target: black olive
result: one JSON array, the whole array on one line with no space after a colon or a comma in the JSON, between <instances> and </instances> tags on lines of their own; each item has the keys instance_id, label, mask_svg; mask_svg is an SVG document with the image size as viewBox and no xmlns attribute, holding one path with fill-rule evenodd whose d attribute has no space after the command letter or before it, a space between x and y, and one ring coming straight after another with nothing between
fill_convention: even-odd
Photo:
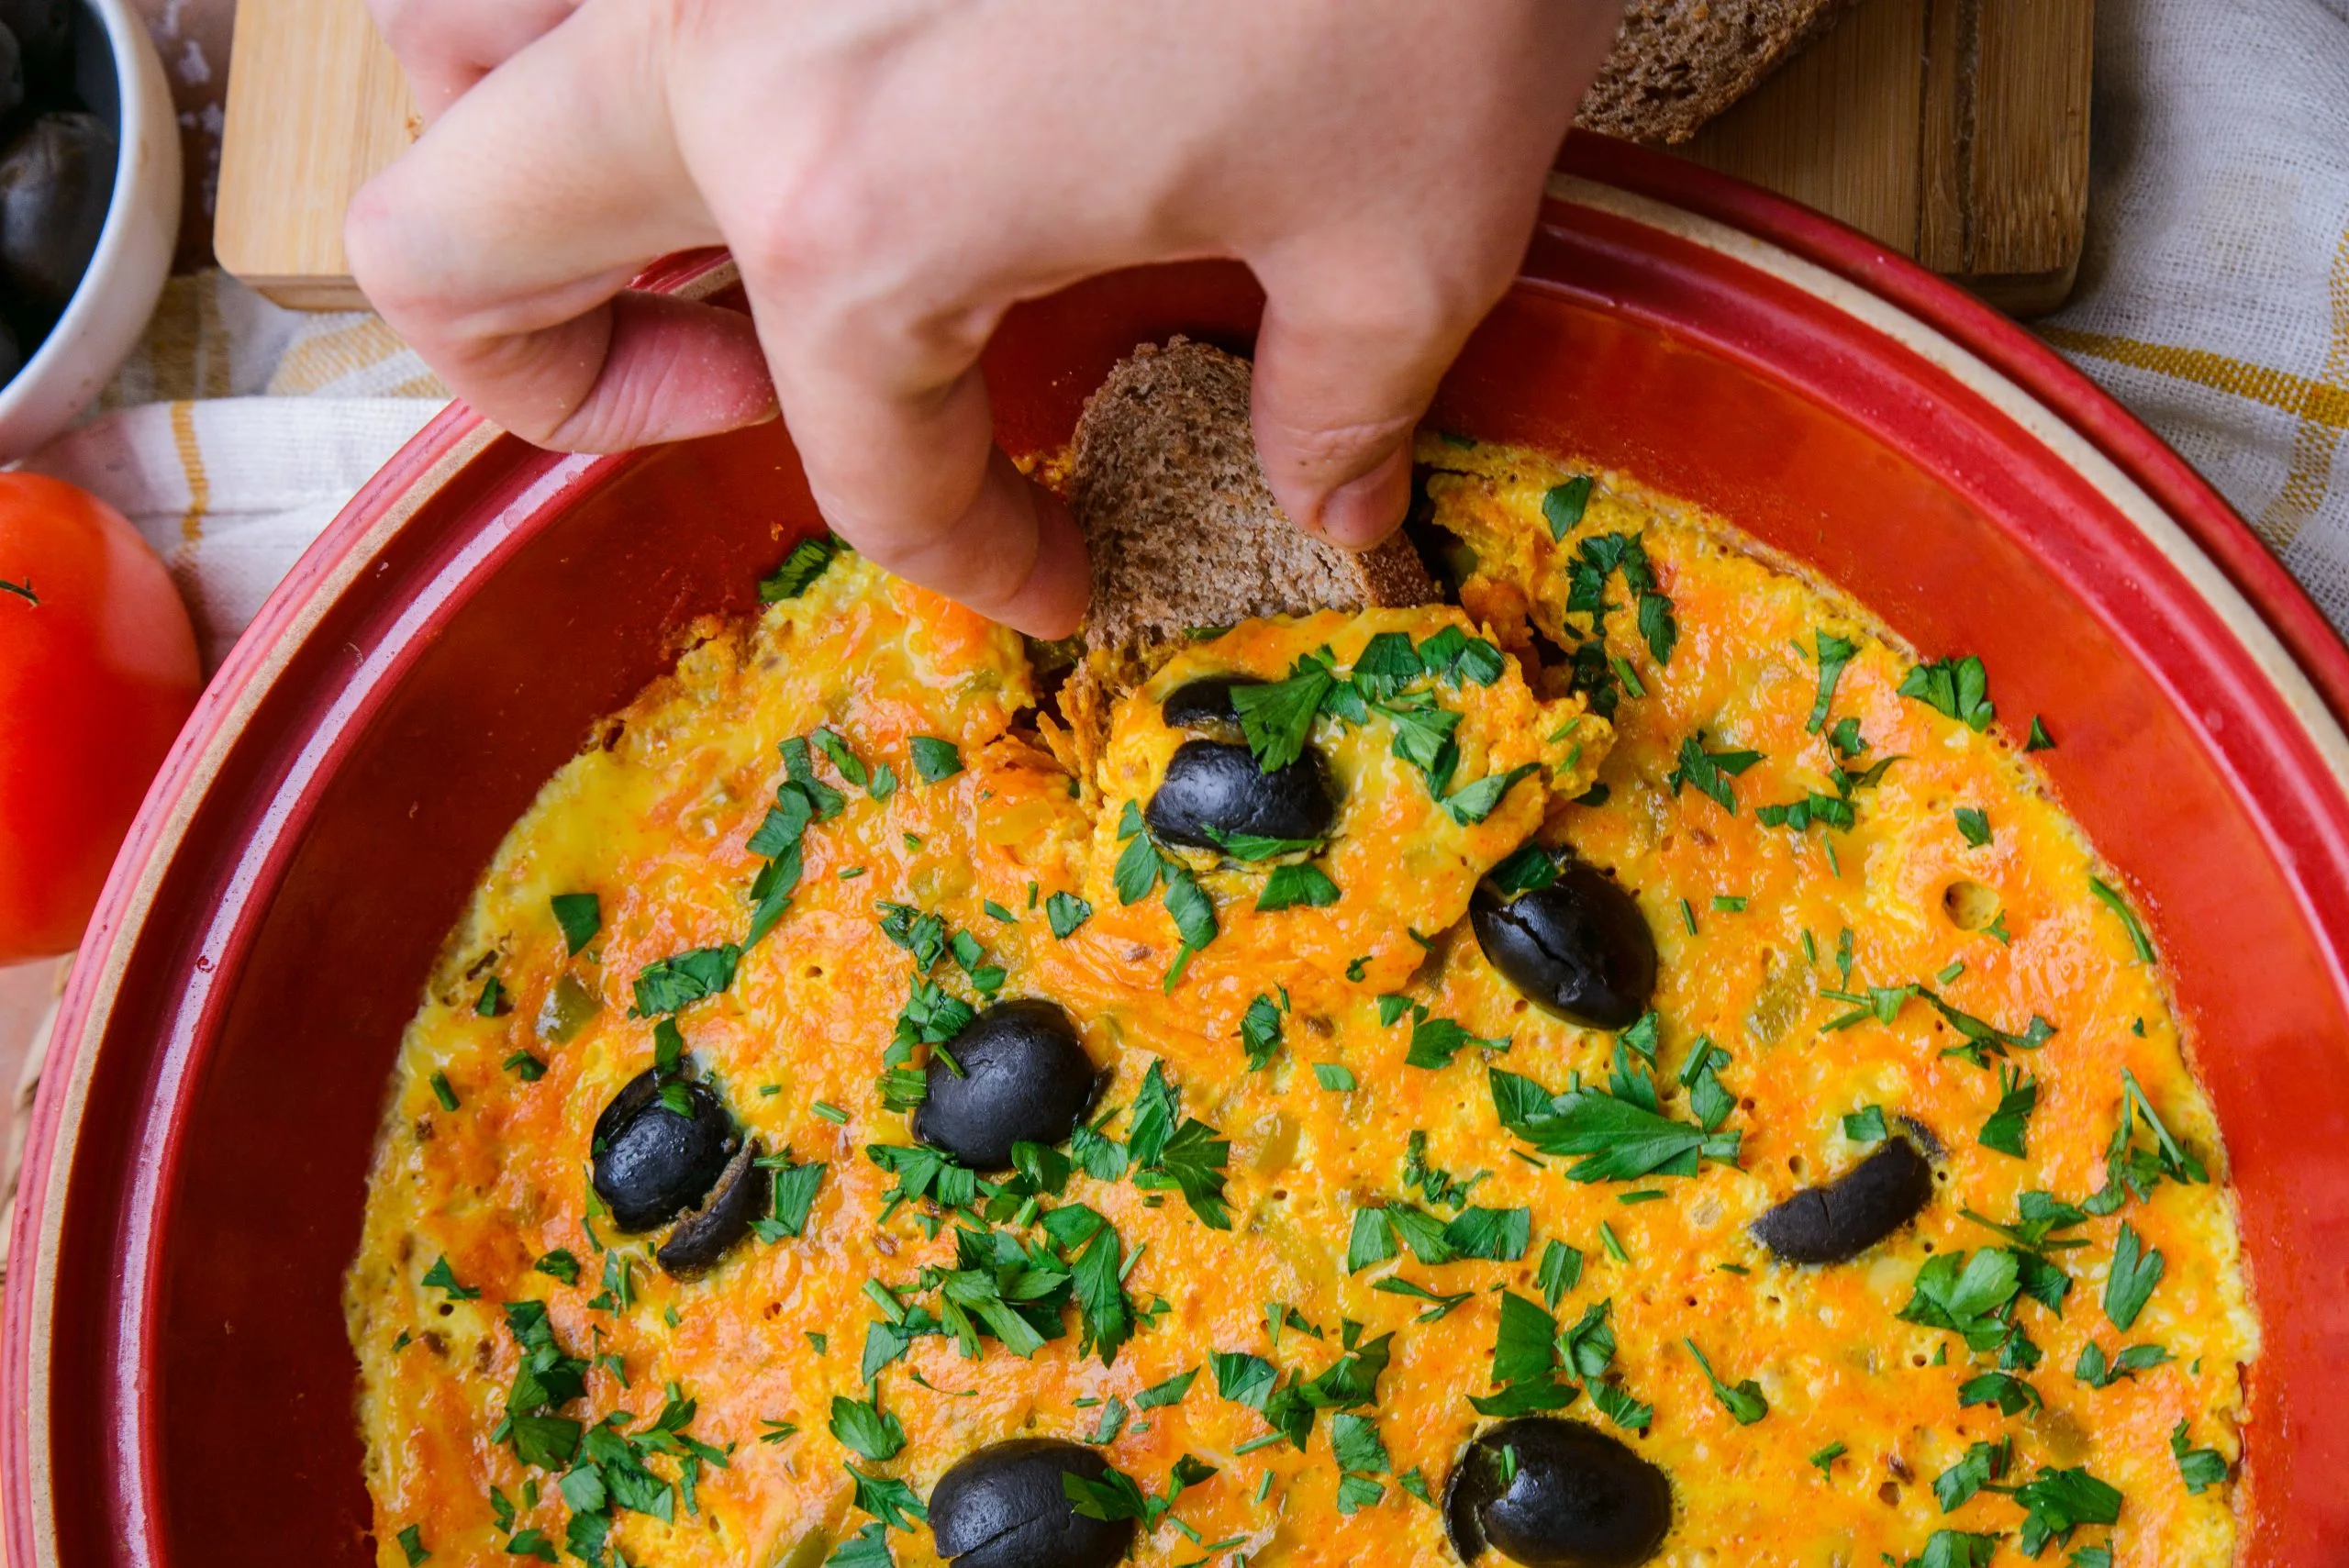
<instances>
[{"instance_id":1,"label":"black olive","mask_svg":"<svg viewBox=\"0 0 2349 1568\"><path fill-rule=\"evenodd\" d=\"M0 317L0 387L4 385L14 377L22 367L24 359L16 333L4 317Z\"/></svg>"},{"instance_id":2,"label":"black olive","mask_svg":"<svg viewBox=\"0 0 2349 1568\"><path fill-rule=\"evenodd\" d=\"M117 156L115 136L92 115L68 112L42 115L0 154L0 270L31 303L61 308L71 297L97 244L110 202Z\"/></svg>"},{"instance_id":3,"label":"black olive","mask_svg":"<svg viewBox=\"0 0 2349 1568\"><path fill-rule=\"evenodd\" d=\"M944 1048L961 1073L949 1066L944 1055L933 1054L926 1071L926 1095L911 1124L915 1137L979 1172L1008 1171L1015 1141L1054 1145L1069 1138L1093 1100L1098 1076L1064 1010L1048 1000L1026 999L999 1003L986 1009Z\"/></svg>"},{"instance_id":4,"label":"black olive","mask_svg":"<svg viewBox=\"0 0 2349 1568\"><path fill-rule=\"evenodd\" d=\"M1831 1182L1801 1190L1760 1216L1750 1227L1751 1234L1781 1261L1798 1263L1831 1263L1852 1259L1906 1225L1932 1199L1934 1184L1932 1167L1925 1154L1906 1137L1895 1135L1854 1168Z\"/></svg>"},{"instance_id":5,"label":"black olive","mask_svg":"<svg viewBox=\"0 0 2349 1568\"><path fill-rule=\"evenodd\" d=\"M1449 1481L1443 1504L1447 1529L1463 1562L1475 1562L1487 1544L1526 1568L1630 1568L1651 1558L1673 1523L1671 1485L1664 1472L1613 1438L1581 1421L1531 1416L1504 1422L1470 1443Z\"/></svg>"},{"instance_id":6,"label":"black olive","mask_svg":"<svg viewBox=\"0 0 2349 1568\"><path fill-rule=\"evenodd\" d=\"M1097 1520L1078 1513L1065 1493L1062 1478L1067 1473L1098 1483L1111 1467L1094 1448L1055 1440L1025 1439L1003 1441L968 1455L945 1473L933 1488L928 1505L936 1549L958 1568L1107 1568L1125 1555L1133 1537L1133 1520Z\"/></svg>"},{"instance_id":7,"label":"black olive","mask_svg":"<svg viewBox=\"0 0 2349 1568\"><path fill-rule=\"evenodd\" d=\"M1482 952L1514 987L1544 1011L1572 1022L1600 1029L1621 1029L1646 1013L1656 982L1657 962L1653 937L1635 901L1610 878L1593 866L1577 862L1564 866L1555 883L1504 901L1481 884L1471 898L1470 916Z\"/></svg>"},{"instance_id":8,"label":"black olive","mask_svg":"<svg viewBox=\"0 0 2349 1568\"><path fill-rule=\"evenodd\" d=\"M1150 829L1163 842L1203 849L1220 848L1206 830L1209 826L1226 834L1308 840L1325 838L1335 820L1336 807L1317 753L1309 748L1293 762L1269 773L1261 769L1247 745L1209 740L1190 740L1178 747L1143 815Z\"/></svg>"},{"instance_id":9,"label":"black olive","mask_svg":"<svg viewBox=\"0 0 2349 1568\"><path fill-rule=\"evenodd\" d=\"M45 68L60 61L72 42L72 27L68 0L0 0L0 26L5 26L21 50L23 58Z\"/></svg>"},{"instance_id":10,"label":"black olive","mask_svg":"<svg viewBox=\"0 0 2349 1568\"><path fill-rule=\"evenodd\" d=\"M1219 676L1196 679L1170 693L1162 703L1162 719L1169 728L1212 730L1220 733L1236 729L1240 720L1230 695L1235 686L1263 684L1262 681L1243 676Z\"/></svg>"},{"instance_id":11,"label":"black olive","mask_svg":"<svg viewBox=\"0 0 2349 1568\"><path fill-rule=\"evenodd\" d=\"M671 1108L661 1097L663 1083L657 1070L648 1070L624 1086L596 1121L591 1148L593 1185L621 1229L633 1232L652 1229L702 1203L740 1146L727 1109L706 1084L672 1078L667 1084L682 1090L692 1110L688 1117Z\"/></svg>"},{"instance_id":12,"label":"black olive","mask_svg":"<svg viewBox=\"0 0 2349 1568\"><path fill-rule=\"evenodd\" d=\"M752 1223L765 1214L773 1184L767 1173L754 1164L762 1150L755 1138L740 1150L723 1170L705 1204L683 1218L655 1251L656 1262L673 1277L688 1278L706 1271L749 1232Z\"/></svg>"}]
</instances>

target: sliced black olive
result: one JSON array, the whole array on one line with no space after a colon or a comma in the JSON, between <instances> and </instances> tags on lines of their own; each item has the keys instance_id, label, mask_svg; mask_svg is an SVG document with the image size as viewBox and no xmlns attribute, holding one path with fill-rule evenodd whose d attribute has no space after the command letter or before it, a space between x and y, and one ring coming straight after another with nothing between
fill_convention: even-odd
<instances>
[{"instance_id":1,"label":"sliced black olive","mask_svg":"<svg viewBox=\"0 0 2349 1568\"><path fill-rule=\"evenodd\" d=\"M597 1195L610 1207L616 1225L627 1231L643 1231L657 1228L703 1202L740 1147L729 1114L707 1084L671 1078L668 1084L683 1091L692 1114L681 1115L662 1100L663 1083L656 1070L648 1070L623 1087L596 1120L592 1141L592 1182Z\"/></svg>"},{"instance_id":2,"label":"sliced black olive","mask_svg":"<svg viewBox=\"0 0 2349 1568\"><path fill-rule=\"evenodd\" d=\"M1653 1557L1673 1523L1671 1485L1664 1472L1613 1438L1581 1421L1531 1416L1504 1422L1470 1443L1447 1485L1444 1511L1448 1531L1462 1561L1473 1562L1488 1545L1526 1568L1630 1568Z\"/></svg>"},{"instance_id":3,"label":"sliced black olive","mask_svg":"<svg viewBox=\"0 0 2349 1568\"><path fill-rule=\"evenodd\" d=\"M1325 838L1335 821L1336 806L1318 756L1310 748L1291 762L1267 774L1245 744L1191 739L1178 747L1143 815L1152 831L1161 841L1201 849L1220 848L1206 830L1211 827L1226 834L1306 840Z\"/></svg>"},{"instance_id":4,"label":"sliced black olive","mask_svg":"<svg viewBox=\"0 0 2349 1568\"><path fill-rule=\"evenodd\" d=\"M1065 1493L1062 1478L1067 1473L1098 1483L1111 1468L1096 1449L1057 1440L1024 1439L997 1443L963 1458L938 1480L928 1503L936 1548L958 1568L1107 1568L1124 1555L1132 1540L1133 1520L1097 1520L1078 1513Z\"/></svg>"},{"instance_id":5,"label":"sliced black olive","mask_svg":"<svg viewBox=\"0 0 2349 1568\"><path fill-rule=\"evenodd\" d=\"M0 271L31 303L60 308L71 297L97 244L110 201L117 155L115 136L95 117L76 111L43 114L0 154Z\"/></svg>"},{"instance_id":6,"label":"sliced black olive","mask_svg":"<svg viewBox=\"0 0 2349 1568\"><path fill-rule=\"evenodd\" d=\"M762 1151L755 1138L742 1147L722 1171L707 1202L683 1218L654 1253L662 1269L674 1277L689 1278L707 1270L749 1232L753 1222L765 1215L773 1183L754 1162Z\"/></svg>"},{"instance_id":7,"label":"sliced black olive","mask_svg":"<svg viewBox=\"0 0 2349 1568\"><path fill-rule=\"evenodd\" d=\"M981 1173L1009 1170L1014 1142L1057 1144L1070 1137L1096 1095L1097 1073L1064 1010L1048 1000L1026 999L998 1003L985 1011L927 1065L925 1098L913 1118L914 1136Z\"/></svg>"},{"instance_id":8,"label":"sliced black olive","mask_svg":"<svg viewBox=\"0 0 2349 1568\"><path fill-rule=\"evenodd\" d=\"M1830 1263L1852 1259L1909 1223L1932 1198L1934 1185L1932 1167L1925 1154L1906 1137L1895 1135L1849 1172L1829 1183L1802 1190L1767 1211L1752 1223L1750 1232L1779 1260L1798 1263Z\"/></svg>"},{"instance_id":9,"label":"sliced black olive","mask_svg":"<svg viewBox=\"0 0 2349 1568\"><path fill-rule=\"evenodd\" d=\"M1633 1023L1647 1010L1656 982L1657 962L1653 937L1633 897L1598 869L1577 862L1565 867L1553 884L1505 901L1481 884L1471 899L1471 920L1483 953L1510 984L1544 1012L1589 1027L1619 1030Z\"/></svg>"},{"instance_id":10,"label":"sliced black olive","mask_svg":"<svg viewBox=\"0 0 2349 1568\"><path fill-rule=\"evenodd\" d=\"M1235 686L1263 684L1262 681L1243 676L1205 677L1187 683L1168 695L1162 704L1162 718L1170 728L1208 729L1220 733L1237 727L1240 720L1230 695Z\"/></svg>"}]
</instances>

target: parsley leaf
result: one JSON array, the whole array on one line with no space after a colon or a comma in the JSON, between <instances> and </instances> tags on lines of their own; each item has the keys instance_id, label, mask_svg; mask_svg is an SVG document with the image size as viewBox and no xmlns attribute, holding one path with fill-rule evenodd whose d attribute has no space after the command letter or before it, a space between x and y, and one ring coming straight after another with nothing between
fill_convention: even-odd
<instances>
[{"instance_id":1,"label":"parsley leaf","mask_svg":"<svg viewBox=\"0 0 2349 1568\"><path fill-rule=\"evenodd\" d=\"M1581 1157L1566 1173L1570 1179L1584 1182L1635 1180L1652 1174L1695 1175L1702 1160L1735 1164L1741 1140L1739 1132L1709 1133L1698 1126L1675 1120L1654 1109L1653 1090L1642 1077L1619 1073L1616 1093L1577 1087L1554 1096L1533 1081L1493 1068L1488 1076L1496 1109L1503 1125L1543 1152Z\"/></svg>"},{"instance_id":2,"label":"parsley leaf","mask_svg":"<svg viewBox=\"0 0 2349 1568\"><path fill-rule=\"evenodd\" d=\"M1563 541L1564 535L1582 521L1595 484L1595 479L1587 474L1577 474L1547 490L1542 496L1541 509L1553 542Z\"/></svg>"},{"instance_id":3,"label":"parsley leaf","mask_svg":"<svg viewBox=\"0 0 2349 1568\"><path fill-rule=\"evenodd\" d=\"M1463 1048L1473 1043L1496 1051L1508 1049L1508 1037L1486 1038L1475 1036L1454 1020L1431 1016L1419 1018L1414 1025L1405 1063L1417 1069L1438 1070L1449 1066Z\"/></svg>"},{"instance_id":4,"label":"parsley leaf","mask_svg":"<svg viewBox=\"0 0 2349 1568\"><path fill-rule=\"evenodd\" d=\"M1996 710L1987 695L1987 674L1980 658L1969 655L1961 658L1934 661L1911 667L1898 689L1899 695L1917 700L1979 732L1987 728Z\"/></svg>"},{"instance_id":5,"label":"parsley leaf","mask_svg":"<svg viewBox=\"0 0 2349 1568\"><path fill-rule=\"evenodd\" d=\"M2141 921L2119 890L2099 878L2090 876L2089 881L2090 892L2116 914L2123 924L2139 962L2153 963L2156 959L2156 952Z\"/></svg>"},{"instance_id":6,"label":"parsley leaf","mask_svg":"<svg viewBox=\"0 0 2349 1568\"><path fill-rule=\"evenodd\" d=\"M1322 908L1339 901L1341 890L1326 873L1308 862L1275 866L1268 877L1255 906L1259 911L1275 912L1298 905Z\"/></svg>"},{"instance_id":7,"label":"parsley leaf","mask_svg":"<svg viewBox=\"0 0 2349 1568\"><path fill-rule=\"evenodd\" d=\"M1735 794L1730 780L1763 760L1763 752L1748 750L1712 751L1705 749L1700 731L1683 740L1678 754L1679 765L1666 775L1675 795L1685 783L1710 797L1732 817L1736 812Z\"/></svg>"},{"instance_id":8,"label":"parsley leaf","mask_svg":"<svg viewBox=\"0 0 2349 1568\"><path fill-rule=\"evenodd\" d=\"M565 940L569 954L576 955L599 933L602 924L599 895L594 893L567 893L551 895L550 903L553 917Z\"/></svg>"},{"instance_id":9,"label":"parsley leaf","mask_svg":"<svg viewBox=\"0 0 2349 1568\"><path fill-rule=\"evenodd\" d=\"M907 1440L903 1426L894 1414L880 1409L877 1392L869 1401L857 1401L835 1395L830 1401L829 1432L843 1444L868 1461L885 1462L902 1451Z\"/></svg>"},{"instance_id":10,"label":"parsley leaf","mask_svg":"<svg viewBox=\"0 0 2349 1568\"><path fill-rule=\"evenodd\" d=\"M1981 1145L2020 1159L2025 1157L2024 1142L2027 1121L2036 1107L2040 1085L2035 1078L2026 1077L2011 1069L2001 1068L2001 1097L1996 1110L1984 1125L1977 1138Z\"/></svg>"},{"instance_id":11,"label":"parsley leaf","mask_svg":"<svg viewBox=\"0 0 2349 1568\"><path fill-rule=\"evenodd\" d=\"M1259 995L1251 1001L1241 1020L1239 1031L1247 1054L1248 1071L1254 1072L1267 1067L1283 1039L1279 1010L1269 995Z\"/></svg>"},{"instance_id":12,"label":"parsley leaf","mask_svg":"<svg viewBox=\"0 0 2349 1568\"><path fill-rule=\"evenodd\" d=\"M1806 722L1806 732L1819 734L1829 714L1834 692L1842 672L1856 651L1856 644L1820 628L1815 633L1815 659L1820 672L1817 693Z\"/></svg>"},{"instance_id":13,"label":"parsley leaf","mask_svg":"<svg viewBox=\"0 0 2349 1568\"><path fill-rule=\"evenodd\" d=\"M1870 1143L1883 1140L1889 1135L1882 1106L1871 1105L1842 1118L1842 1127L1844 1136L1854 1142Z\"/></svg>"},{"instance_id":14,"label":"parsley leaf","mask_svg":"<svg viewBox=\"0 0 2349 1568\"><path fill-rule=\"evenodd\" d=\"M763 602L772 604L798 597L829 566L841 550L840 542L828 533L800 540L773 573L759 582L758 594Z\"/></svg>"},{"instance_id":15,"label":"parsley leaf","mask_svg":"<svg viewBox=\"0 0 2349 1568\"><path fill-rule=\"evenodd\" d=\"M2007 1445L1975 1441L1961 1459L1939 1473L1932 1485L1943 1513L1953 1512L2004 1473L2008 1451Z\"/></svg>"},{"instance_id":16,"label":"parsley leaf","mask_svg":"<svg viewBox=\"0 0 2349 1568\"><path fill-rule=\"evenodd\" d=\"M2215 1485L2224 1485L2228 1477L2228 1462L2222 1454L2212 1449L2190 1449L2188 1440L2189 1422L2182 1418L2176 1424L2169 1436L2169 1445L2189 1495L2199 1495Z\"/></svg>"},{"instance_id":17,"label":"parsley leaf","mask_svg":"<svg viewBox=\"0 0 2349 1568\"><path fill-rule=\"evenodd\" d=\"M928 735L918 735L911 738L910 748L913 763L918 775L925 784L935 784L962 772L964 765L957 746L952 741Z\"/></svg>"},{"instance_id":18,"label":"parsley leaf","mask_svg":"<svg viewBox=\"0 0 2349 1568\"><path fill-rule=\"evenodd\" d=\"M2123 1499L2121 1491L2091 1474L2086 1468L2042 1469L2031 1482L2015 1489L2012 1499L2028 1510L2019 1543L2026 1555L2036 1556L2050 1540L2064 1540L2079 1524L2108 1525L2117 1523Z\"/></svg>"},{"instance_id":19,"label":"parsley leaf","mask_svg":"<svg viewBox=\"0 0 2349 1568\"><path fill-rule=\"evenodd\" d=\"M1991 841L1992 832L1986 812L1977 808L1959 806L1953 813L1958 829L1968 844L1975 847L1985 847Z\"/></svg>"},{"instance_id":20,"label":"parsley leaf","mask_svg":"<svg viewBox=\"0 0 2349 1568\"><path fill-rule=\"evenodd\" d=\"M2165 1272L2165 1261L2161 1251L2145 1250L2140 1234L2126 1222L2121 1227L2104 1288L2102 1306L2106 1316L2115 1328L2126 1333L2134 1324Z\"/></svg>"},{"instance_id":21,"label":"parsley leaf","mask_svg":"<svg viewBox=\"0 0 2349 1568\"><path fill-rule=\"evenodd\" d=\"M1697 1359L1716 1397L1739 1425L1752 1425L1768 1415L1768 1405L1757 1383L1751 1379L1743 1380L1732 1387L1723 1384L1704 1354L1692 1339L1684 1338L1684 1342Z\"/></svg>"},{"instance_id":22,"label":"parsley leaf","mask_svg":"<svg viewBox=\"0 0 2349 1568\"><path fill-rule=\"evenodd\" d=\"M1208 838L1232 858L1249 862L1258 862L1283 855L1316 850L1323 840L1317 839L1285 839L1245 833L1229 832L1211 823L1202 828Z\"/></svg>"},{"instance_id":23,"label":"parsley leaf","mask_svg":"<svg viewBox=\"0 0 2349 1568\"><path fill-rule=\"evenodd\" d=\"M1269 773L1291 764L1301 755L1314 719L1338 683L1327 664L1301 658L1285 681L1254 685L1234 685L1230 695L1245 738L1261 771Z\"/></svg>"},{"instance_id":24,"label":"parsley leaf","mask_svg":"<svg viewBox=\"0 0 2349 1568\"><path fill-rule=\"evenodd\" d=\"M446 1256L442 1254L421 1277L420 1285L441 1289L449 1301L467 1301L479 1299L482 1293L478 1287L466 1286L456 1279Z\"/></svg>"},{"instance_id":25,"label":"parsley leaf","mask_svg":"<svg viewBox=\"0 0 2349 1568\"><path fill-rule=\"evenodd\" d=\"M1091 917L1093 911L1089 903L1081 897L1065 892L1055 892L1046 901L1045 909L1050 929L1056 939L1064 940Z\"/></svg>"},{"instance_id":26,"label":"parsley leaf","mask_svg":"<svg viewBox=\"0 0 2349 1568\"><path fill-rule=\"evenodd\" d=\"M644 966L634 982L634 1004L630 1016L651 1017L673 1014L693 1002L728 990L733 982L741 950L733 943L685 951Z\"/></svg>"},{"instance_id":27,"label":"parsley leaf","mask_svg":"<svg viewBox=\"0 0 2349 1568\"><path fill-rule=\"evenodd\" d=\"M1561 873L1554 853L1540 844L1529 842L1497 864L1487 874L1487 880L1497 893L1507 895L1544 888L1555 883Z\"/></svg>"}]
</instances>

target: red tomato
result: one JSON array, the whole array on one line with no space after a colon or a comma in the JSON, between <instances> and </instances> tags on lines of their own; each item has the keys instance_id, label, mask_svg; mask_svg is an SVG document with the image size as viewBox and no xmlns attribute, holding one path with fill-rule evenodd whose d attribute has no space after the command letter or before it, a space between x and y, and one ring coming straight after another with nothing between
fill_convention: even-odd
<instances>
[{"instance_id":1,"label":"red tomato","mask_svg":"<svg viewBox=\"0 0 2349 1568\"><path fill-rule=\"evenodd\" d=\"M116 853L152 777L191 708L203 682L189 617L161 562L118 512L63 482L29 474L0 473L0 963L70 951L79 940Z\"/></svg>"}]
</instances>

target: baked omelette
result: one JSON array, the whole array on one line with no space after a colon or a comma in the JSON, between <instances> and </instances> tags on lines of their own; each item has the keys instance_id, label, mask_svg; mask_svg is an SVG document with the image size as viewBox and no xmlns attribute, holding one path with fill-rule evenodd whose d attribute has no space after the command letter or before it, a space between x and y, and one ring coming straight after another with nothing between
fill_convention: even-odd
<instances>
[{"instance_id":1,"label":"baked omelette","mask_svg":"<svg viewBox=\"0 0 2349 1568\"><path fill-rule=\"evenodd\" d=\"M2188 1568L2232 1562L2251 1506L2238 1429L2258 1335L2219 1136L2151 940L2113 872L2048 795L1974 659L1917 659L1863 609L1709 516L1546 455L1425 436L1424 539L1442 543L1456 603L1275 617L1193 633L1076 744L1019 638L819 539L794 549L752 621L703 624L677 663L551 779L483 876L405 1037L346 1295L380 1562L1010 1567L1490 1562Z\"/></svg>"}]
</instances>

